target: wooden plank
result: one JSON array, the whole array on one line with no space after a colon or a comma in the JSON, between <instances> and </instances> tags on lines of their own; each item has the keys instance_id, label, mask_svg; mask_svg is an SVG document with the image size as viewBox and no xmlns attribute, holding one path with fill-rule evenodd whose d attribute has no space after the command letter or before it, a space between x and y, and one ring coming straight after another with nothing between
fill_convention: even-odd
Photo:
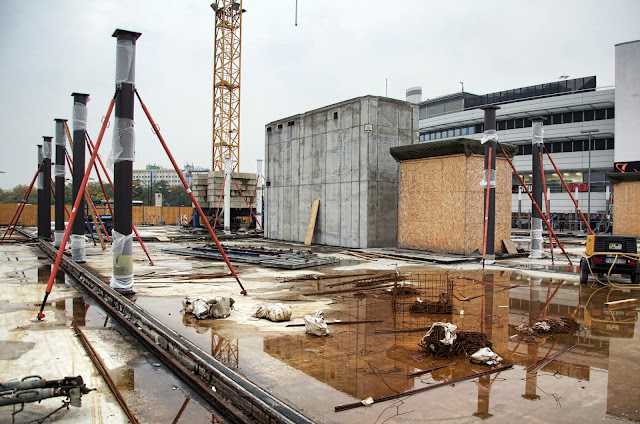
<instances>
[{"instance_id":1,"label":"wooden plank","mask_svg":"<svg viewBox=\"0 0 640 424\"><path fill-rule=\"evenodd\" d=\"M632 306L637 305L638 301L638 300L634 298L629 298L631 299L627 299L621 300L608 302L604 303L604 307L612 309L631 307Z\"/></svg>"},{"instance_id":2,"label":"wooden plank","mask_svg":"<svg viewBox=\"0 0 640 424\"><path fill-rule=\"evenodd\" d=\"M505 247L505 248L509 254L517 254L519 253L512 240L510 239L503 239L502 241Z\"/></svg>"},{"instance_id":3,"label":"wooden plank","mask_svg":"<svg viewBox=\"0 0 640 424\"><path fill-rule=\"evenodd\" d=\"M312 202L309 222L307 231L304 244L310 246L312 240L316 222L319 205L320 201L317 199Z\"/></svg>"}]
</instances>

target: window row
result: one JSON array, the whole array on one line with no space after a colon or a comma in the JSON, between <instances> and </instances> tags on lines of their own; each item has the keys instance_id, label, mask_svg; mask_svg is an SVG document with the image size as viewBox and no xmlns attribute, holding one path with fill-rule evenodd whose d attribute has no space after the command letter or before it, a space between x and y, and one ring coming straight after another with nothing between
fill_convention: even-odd
<instances>
[{"instance_id":1,"label":"window row","mask_svg":"<svg viewBox=\"0 0 640 424\"><path fill-rule=\"evenodd\" d=\"M604 108L553 114L540 115L545 118L544 125L553 125L584 122L598 120L615 119L615 111L613 107L611 108ZM480 123L475 125L459 126L420 134L419 141L427 141L453 137L457 137L485 132L484 131L484 124ZM496 129L500 131L532 127L532 121L528 118L513 118L515 119L499 120L496 121Z\"/></svg>"},{"instance_id":2,"label":"window row","mask_svg":"<svg viewBox=\"0 0 640 424\"><path fill-rule=\"evenodd\" d=\"M588 139L558 142L553 142L543 143L547 153L558 153L577 152L593 150L614 150L614 138L607 138L595 139L591 138L591 149L589 149L589 144ZM522 145L518 145L518 155L531 155L532 151L532 144L528 143Z\"/></svg>"}]
</instances>

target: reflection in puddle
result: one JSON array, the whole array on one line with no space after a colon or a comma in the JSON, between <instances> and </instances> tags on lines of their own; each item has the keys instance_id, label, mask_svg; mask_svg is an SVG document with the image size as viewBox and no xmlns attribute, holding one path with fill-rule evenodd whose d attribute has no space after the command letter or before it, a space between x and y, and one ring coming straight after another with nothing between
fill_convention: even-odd
<instances>
[{"instance_id":1,"label":"reflection in puddle","mask_svg":"<svg viewBox=\"0 0 640 424\"><path fill-rule=\"evenodd\" d=\"M228 339L216 334L211 330L211 344L210 351L212 356L226 365L237 369L239 365L238 343L238 339ZM197 333L204 334L212 328L212 320L198 320L193 314L184 314L182 317L183 324L187 327L193 327Z\"/></svg>"}]
</instances>

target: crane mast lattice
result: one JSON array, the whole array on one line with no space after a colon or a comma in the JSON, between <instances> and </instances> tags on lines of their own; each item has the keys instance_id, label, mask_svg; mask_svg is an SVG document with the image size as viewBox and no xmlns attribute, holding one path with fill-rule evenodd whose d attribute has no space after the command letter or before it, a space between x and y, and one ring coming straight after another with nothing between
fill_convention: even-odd
<instances>
[{"instance_id":1,"label":"crane mast lattice","mask_svg":"<svg viewBox=\"0 0 640 424\"><path fill-rule=\"evenodd\" d=\"M242 13L243 15L242 0L221 0L211 5L215 13L215 39L214 62L213 97L213 159L212 170L224 171L225 157L231 157L232 171L239 172L240 110L241 42Z\"/></svg>"}]
</instances>

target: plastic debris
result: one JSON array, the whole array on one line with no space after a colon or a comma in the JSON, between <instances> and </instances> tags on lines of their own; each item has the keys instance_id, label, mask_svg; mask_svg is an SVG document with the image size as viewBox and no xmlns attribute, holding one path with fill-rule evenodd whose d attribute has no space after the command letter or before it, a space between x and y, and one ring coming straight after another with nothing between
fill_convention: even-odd
<instances>
[{"instance_id":1,"label":"plastic debris","mask_svg":"<svg viewBox=\"0 0 640 424\"><path fill-rule=\"evenodd\" d=\"M291 308L280 303L276 303L268 306L256 306L252 316L258 318L264 318L274 322L289 321L292 313Z\"/></svg>"},{"instance_id":2,"label":"plastic debris","mask_svg":"<svg viewBox=\"0 0 640 424\"><path fill-rule=\"evenodd\" d=\"M308 334L319 336L327 336L329 333L327 324L324 321L324 314L321 310L312 315L307 315L304 317L306 332Z\"/></svg>"},{"instance_id":3,"label":"plastic debris","mask_svg":"<svg viewBox=\"0 0 640 424\"><path fill-rule=\"evenodd\" d=\"M502 358L499 356L488 347L485 347L478 350L478 351L471 355L470 362L478 364L483 364L493 366L500 364L502 362Z\"/></svg>"},{"instance_id":4,"label":"plastic debris","mask_svg":"<svg viewBox=\"0 0 640 424\"><path fill-rule=\"evenodd\" d=\"M361 401L364 406L369 406L374 403L374 399L371 397L367 397L369 398L364 399Z\"/></svg>"},{"instance_id":5,"label":"plastic debris","mask_svg":"<svg viewBox=\"0 0 640 424\"><path fill-rule=\"evenodd\" d=\"M183 301L183 308L182 312L192 314L198 319L215 318L226 318L230 315L232 306L235 302L232 298L226 297L205 298L199 297L186 297Z\"/></svg>"},{"instance_id":6,"label":"plastic debris","mask_svg":"<svg viewBox=\"0 0 640 424\"><path fill-rule=\"evenodd\" d=\"M444 338L440 342L447 345L452 345L456 338L456 332L457 326L453 324L449 323L439 322L435 322L431 327L429 331L425 334L425 338L429 337L434 330L435 327L442 327L445 332Z\"/></svg>"}]
</instances>

